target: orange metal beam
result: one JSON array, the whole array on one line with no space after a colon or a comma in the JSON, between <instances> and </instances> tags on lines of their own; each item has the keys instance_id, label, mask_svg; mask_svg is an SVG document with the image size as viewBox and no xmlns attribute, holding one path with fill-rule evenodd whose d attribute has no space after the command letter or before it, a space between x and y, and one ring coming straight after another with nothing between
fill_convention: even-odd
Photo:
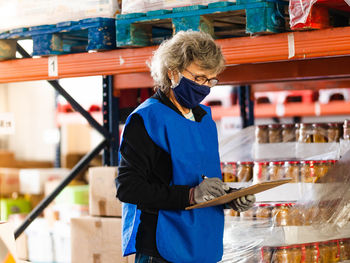
<instances>
[{"instance_id":1,"label":"orange metal beam","mask_svg":"<svg viewBox=\"0 0 350 263\"><path fill-rule=\"evenodd\" d=\"M350 46L350 27L346 27L306 32L296 32L253 37L244 37L238 38L217 40L217 44L221 45L226 59L227 65L235 65L249 63L280 61L299 59L333 56L341 56L349 54ZM146 62L151 56L156 47L146 47L144 48L121 49L103 52L74 54L58 56L58 76L48 76L48 59L44 57L32 59L20 59L0 62L0 83L5 83L19 81L39 80L86 76L98 75L139 73L149 71ZM278 66L272 69L268 69L272 74L277 70L278 72L286 70ZM260 64L253 64L244 68L245 70L249 70ZM237 75L231 75L229 79L233 80L240 77ZM327 76L327 72L322 72L323 76ZM300 75L294 75L295 79Z\"/></svg>"}]
</instances>

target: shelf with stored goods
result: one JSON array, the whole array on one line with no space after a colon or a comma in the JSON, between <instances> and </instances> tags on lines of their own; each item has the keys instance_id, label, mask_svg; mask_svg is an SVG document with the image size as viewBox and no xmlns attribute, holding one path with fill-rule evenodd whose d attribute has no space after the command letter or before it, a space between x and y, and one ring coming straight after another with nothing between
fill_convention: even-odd
<instances>
[{"instance_id":1,"label":"shelf with stored goods","mask_svg":"<svg viewBox=\"0 0 350 263\"><path fill-rule=\"evenodd\" d=\"M287 81L304 79L345 78L350 76L349 66L350 60L348 53L350 46L350 27L343 27L314 31L285 33L255 37L244 37L216 40L222 48L228 67L222 75L222 82L234 84L245 83L263 83L279 81ZM125 77L115 80L118 88L131 88L128 84L130 77L136 78L130 85L152 86L151 78L146 78L144 74L149 72L146 62L151 56L156 46L142 48L120 49L104 52L84 53L64 55L53 57L27 58L0 62L0 83L36 80L43 80L98 75L125 75ZM57 70L53 75L49 70L49 63L55 63Z\"/></svg>"},{"instance_id":2,"label":"shelf with stored goods","mask_svg":"<svg viewBox=\"0 0 350 263\"><path fill-rule=\"evenodd\" d=\"M337 101L335 102L331 102L327 104L313 103L303 103L295 102L297 103L279 104L259 104L255 105L254 110L254 114L255 118L262 118L285 117L291 117L298 116L302 117L309 116L319 116L342 115L350 115L350 102L346 101ZM231 106L233 107L212 106L212 115L214 120L219 120L223 117L236 116L240 116L240 109L238 105Z\"/></svg>"}]
</instances>

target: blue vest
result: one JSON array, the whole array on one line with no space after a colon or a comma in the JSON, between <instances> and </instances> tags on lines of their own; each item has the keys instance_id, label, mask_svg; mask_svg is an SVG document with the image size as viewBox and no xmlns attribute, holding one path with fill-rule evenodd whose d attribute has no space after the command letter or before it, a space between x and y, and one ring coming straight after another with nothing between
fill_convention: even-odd
<instances>
[{"instance_id":1,"label":"blue vest","mask_svg":"<svg viewBox=\"0 0 350 263\"><path fill-rule=\"evenodd\" d=\"M201 183L201 174L210 177L221 177L216 125L211 117L210 108L202 105L201 106L207 113L199 123L187 119L180 115L172 109L155 99L151 98L147 100L136 109L132 114L138 114L142 117L147 133L155 144L170 154L172 163L173 175L170 185L186 185L193 187ZM159 210L156 234L157 249L162 257L168 261L178 263L191 263L195 262L212 263L220 261L223 253L223 240L224 218L222 205L213 207L190 210ZM135 239L139 223L140 212L135 205L123 203L123 233L122 244L124 257L135 252Z\"/></svg>"}]
</instances>

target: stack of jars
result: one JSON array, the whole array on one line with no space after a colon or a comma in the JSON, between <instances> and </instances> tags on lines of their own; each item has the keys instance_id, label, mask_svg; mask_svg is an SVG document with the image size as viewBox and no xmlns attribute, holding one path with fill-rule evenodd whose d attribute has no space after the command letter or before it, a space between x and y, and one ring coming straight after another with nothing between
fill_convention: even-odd
<instances>
[{"instance_id":1,"label":"stack of jars","mask_svg":"<svg viewBox=\"0 0 350 263\"><path fill-rule=\"evenodd\" d=\"M332 212L331 206L333 207L335 201L330 201L326 203L311 204L308 206L299 206L294 203L261 203L257 204L252 208L246 211L239 214L231 211L231 216L239 216L240 220L244 221L248 220L253 221L264 220L270 222L272 226L308 226L312 224L318 223L331 222Z\"/></svg>"},{"instance_id":2,"label":"stack of jars","mask_svg":"<svg viewBox=\"0 0 350 263\"><path fill-rule=\"evenodd\" d=\"M253 174L253 182L260 182L272 180L277 180L286 178L290 178L295 183L300 182L311 183L309 182L315 183L326 174L329 168L333 166L336 162L336 160L317 160L313 161L263 161L254 163Z\"/></svg>"},{"instance_id":3,"label":"stack of jars","mask_svg":"<svg viewBox=\"0 0 350 263\"><path fill-rule=\"evenodd\" d=\"M224 182L248 182L252 180L253 176L253 169L254 163L252 162L226 162L221 164L222 178Z\"/></svg>"},{"instance_id":4,"label":"stack of jars","mask_svg":"<svg viewBox=\"0 0 350 263\"><path fill-rule=\"evenodd\" d=\"M261 257L263 263L271 263L269 262L278 263L317 263L315 262L330 263L343 262L350 259L350 238L344 239L333 240L322 242L318 242L305 244L301 244L289 246L273 247L263 247L261 250Z\"/></svg>"},{"instance_id":5,"label":"stack of jars","mask_svg":"<svg viewBox=\"0 0 350 263\"><path fill-rule=\"evenodd\" d=\"M260 144L267 143L285 143L289 142L312 143L340 142L341 137L348 140L350 139L350 121L347 120L343 123L307 123L285 124L278 124L262 125L256 126L255 137L255 141Z\"/></svg>"}]
</instances>

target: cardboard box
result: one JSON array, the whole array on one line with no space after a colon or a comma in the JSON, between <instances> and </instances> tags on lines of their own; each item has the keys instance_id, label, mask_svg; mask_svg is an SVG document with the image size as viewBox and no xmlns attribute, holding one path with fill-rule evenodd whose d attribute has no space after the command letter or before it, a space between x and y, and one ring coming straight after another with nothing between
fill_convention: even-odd
<instances>
[{"instance_id":1,"label":"cardboard box","mask_svg":"<svg viewBox=\"0 0 350 263\"><path fill-rule=\"evenodd\" d=\"M2 196L10 196L14 193L16 192L18 193L20 189L19 175L19 171L18 169L6 168L0 168L0 192Z\"/></svg>"},{"instance_id":2,"label":"cardboard box","mask_svg":"<svg viewBox=\"0 0 350 263\"><path fill-rule=\"evenodd\" d=\"M122 208L121 203L116 197L116 192L115 179L117 175L117 167L96 167L89 169L89 183L90 181L89 197L90 215L97 216L108 216L121 217L122 213Z\"/></svg>"},{"instance_id":3,"label":"cardboard box","mask_svg":"<svg viewBox=\"0 0 350 263\"><path fill-rule=\"evenodd\" d=\"M65 204L74 205L72 204L81 205L88 205L89 201L89 185L77 185L73 186L68 186L64 188L60 194L56 197L55 202L57 204Z\"/></svg>"},{"instance_id":4,"label":"cardboard box","mask_svg":"<svg viewBox=\"0 0 350 263\"><path fill-rule=\"evenodd\" d=\"M86 124L66 124L61 127L61 151L62 155L73 154L84 154L90 151L91 147L91 127Z\"/></svg>"},{"instance_id":5,"label":"cardboard box","mask_svg":"<svg viewBox=\"0 0 350 263\"><path fill-rule=\"evenodd\" d=\"M12 168L10 167L15 167L15 156L13 152L6 151L4 150L0 150L0 167L7 167Z\"/></svg>"},{"instance_id":6,"label":"cardboard box","mask_svg":"<svg viewBox=\"0 0 350 263\"><path fill-rule=\"evenodd\" d=\"M0 222L0 256L1 262L9 262L9 263L13 262L17 262L16 250L16 246L14 238L14 229L13 224L4 222Z\"/></svg>"},{"instance_id":7,"label":"cardboard box","mask_svg":"<svg viewBox=\"0 0 350 263\"><path fill-rule=\"evenodd\" d=\"M68 169L53 168L51 169L20 169L19 175L20 179L20 192L24 194L30 194L37 195L44 194L45 182L50 181L57 180L61 180L70 173Z\"/></svg>"},{"instance_id":8,"label":"cardboard box","mask_svg":"<svg viewBox=\"0 0 350 263\"><path fill-rule=\"evenodd\" d=\"M73 218L71 221L71 240L72 244L71 248L72 258L72 263L97 263L99 262L104 263L129 263L134 262L132 257L122 257L121 240L121 225L122 223L120 218L85 217L80 218Z\"/></svg>"},{"instance_id":9,"label":"cardboard box","mask_svg":"<svg viewBox=\"0 0 350 263\"><path fill-rule=\"evenodd\" d=\"M0 202L0 220L5 221L7 221L9 216L13 214L17 214L28 213L31 211L31 205L29 201L21 198L17 199L1 199Z\"/></svg>"}]
</instances>

